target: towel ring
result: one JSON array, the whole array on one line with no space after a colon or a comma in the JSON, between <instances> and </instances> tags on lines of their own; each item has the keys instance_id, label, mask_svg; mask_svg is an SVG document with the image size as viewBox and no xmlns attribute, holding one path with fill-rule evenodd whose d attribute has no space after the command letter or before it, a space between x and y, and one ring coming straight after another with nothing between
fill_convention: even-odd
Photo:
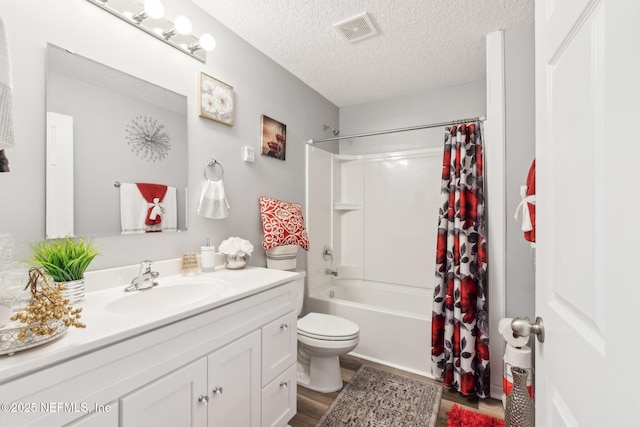
<instances>
[{"instance_id":1,"label":"towel ring","mask_svg":"<svg viewBox=\"0 0 640 427\"><path fill-rule=\"evenodd\" d=\"M204 171L204 175L207 180L212 180L208 177L207 172L210 167L214 169L216 165L220 167L221 171L221 175L219 179L221 181L224 177L224 170L222 166L217 160L213 159L209 159L207 164L205 167Z\"/></svg>"}]
</instances>

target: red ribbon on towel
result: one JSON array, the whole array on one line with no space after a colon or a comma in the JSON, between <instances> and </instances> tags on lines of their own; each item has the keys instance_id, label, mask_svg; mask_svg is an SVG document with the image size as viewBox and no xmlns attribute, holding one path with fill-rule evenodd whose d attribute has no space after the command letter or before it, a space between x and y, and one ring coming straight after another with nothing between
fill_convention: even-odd
<instances>
[{"instance_id":1,"label":"red ribbon on towel","mask_svg":"<svg viewBox=\"0 0 640 427\"><path fill-rule=\"evenodd\" d=\"M136 183L137 186L140 192L146 201L151 204L147 212L145 223L147 225L155 225L161 223L161 217L156 211L154 216L154 210L157 204L162 201L167 191L168 186L159 184L145 183Z\"/></svg>"},{"instance_id":2,"label":"red ribbon on towel","mask_svg":"<svg viewBox=\"0 0 640 427\"><path fill-rule=\"evenodd\" d=\"M532 242L536 242L536 205L531 203L527 202L528 206L529 214L532 226L532 230L524 232L524 237L527 241ZM526 195L529 196L535 195L536 191L535 184L536 179L535 164L535 158L530 167L527 178L526 183L527 188Z\"/></svg>"}]
</instances>

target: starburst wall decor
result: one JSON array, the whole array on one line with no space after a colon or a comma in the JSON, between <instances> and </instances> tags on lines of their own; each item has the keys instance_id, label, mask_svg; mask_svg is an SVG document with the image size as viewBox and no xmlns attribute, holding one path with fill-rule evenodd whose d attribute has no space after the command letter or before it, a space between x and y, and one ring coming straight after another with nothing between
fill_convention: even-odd
<instances>
[{"instance_id":1,"label":"starburst wall decor","mask_svg":"<svg viewBox=\"0 0 640 427\"><path fill-rule=\"evenodd\" d=\"M163 160L167 155L171 148L170 137L167 133L163 131L164 125L158 123L156 119L145 116L136 116L126 128L126 139L132 151L139 157L146 160L155 162Z\"/></svg>"}]
</instances>

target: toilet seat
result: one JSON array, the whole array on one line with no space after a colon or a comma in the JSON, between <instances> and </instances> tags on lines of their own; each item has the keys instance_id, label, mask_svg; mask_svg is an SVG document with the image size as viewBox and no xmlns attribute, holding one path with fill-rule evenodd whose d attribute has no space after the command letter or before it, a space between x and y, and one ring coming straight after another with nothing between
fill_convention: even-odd
<instances>
[{"instance_id":1,"label":"toilet seat","mask_svg":"<svg viewBox=\"0 0 640 427\"><path fill-rule=\"evenodd\" d=\"M354 339L359 336L359 326L355 323L349 320L336 316L320 313L310 313L297 321L298 334L313 339L327 341L346 341Z\"/></svg>"}]
</instances>

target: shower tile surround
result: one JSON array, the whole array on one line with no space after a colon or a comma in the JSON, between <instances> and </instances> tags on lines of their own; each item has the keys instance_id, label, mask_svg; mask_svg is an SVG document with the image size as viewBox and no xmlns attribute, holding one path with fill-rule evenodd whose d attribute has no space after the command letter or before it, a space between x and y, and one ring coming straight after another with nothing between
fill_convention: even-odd
<instances>
[{"instance_id":1,"label":"shower tile surround","mask_svg":"<svg viewBox=\"0 0 640 427\"><path fill-rule=\"evenodd\" d=\"M329 209L321 207L325 212L309 207L311 213L308 226L311 239L319 235L332 237L321 243L333 242L333 257L322 265L322 272L326 268L337 269L338 277L319 276L313 273L317 267L309 265L307 310L340 315L360 325L360 343L351 353L429 376L428 359L423 356L430 351L430 297L433 287L431 266L424 259L432 259L437 237L432 225L437 223L437 209L429 209L440 204L439 192L442 156L442 148L437 148L369 154L334 154L311 146L307 152L308 175L308 203L323 205L328 202ZM407 295L410 300L418 298L423 306L412 311L406 303ZM327 288L335 289L337 294L346 296L333 299L323 296ZM389 309L384 302L398 301L398 308ZM369 296L365 302L356 296L363 293ZM385 296L373 297L377 289ZM411 337L409 343L402 337Z\"/></svg>"},{"instance_id":2,"label":"shower tile surround","mask_svg":"<svg viewBox=\"0 0 640 427\"><path fill-rule=\"evenodd\" d=\"M123 267L87 273L86 281L91 290L81 305L86 329L71 329L53 342L3 358L0 367L0 401L37 406L35 413L20 413L0 412L0 425L14 425L38 418L39 424L62 425L81 418L102 415L91 411L96 407L111 408L122 417L135 420L139 392L134 390L149 390L142 398L156 398L153 384L162 384L160 396L168 386L165 379L176 369L186 372L208 360L210 367L220 357L239 345L251 345L252 365L241 370L255 376L252 383L261 385L251 389L252 408L259 408L250 416L262 418L262 425L273 424L275 416L292 416L295 412L295 386L281 388L278 384L295 382L296 338L295 329L297 290L294 280L303 280L305 273L300 273L251 267L235 271L218 268L215 272L189 275L180 274L180 259L155 263L154 268L160 272L158 288L125 294L123 289L138 272L138 265ZM212 296L185 305L157 310L132 308L131 312L109 313L109 303L131 297L143 299L161 289L165 280L165 289L182 285L169 282L205 282L211 278L211 287L219 287ZM193 393L207 393L206 364L203 372L194 374ZM40 403L57 402L61 405L77 405L80 411L43 411ZM272 325L288 324L291 328L275 328L286 335L272 341ZM273 406L283 410L277 414L267 411L260 414L260 398L268 408ZM207 414L194 405L193 419ZM272 356L284 361L284 366L267 359ZM111 378L108 386L103 385L106 377Z\"/></svg>"}]
</instances>

